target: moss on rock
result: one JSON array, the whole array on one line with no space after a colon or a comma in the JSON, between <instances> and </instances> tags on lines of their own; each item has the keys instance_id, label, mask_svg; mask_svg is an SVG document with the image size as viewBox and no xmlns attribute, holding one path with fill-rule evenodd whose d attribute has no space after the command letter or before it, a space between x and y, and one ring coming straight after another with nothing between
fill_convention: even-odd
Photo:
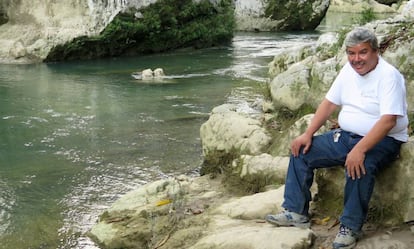
<instances>
[{"instance_id":1,"label":"moss on rock","mask_svg":"<svg viewBox=\"0 0 414 249\"><path fill-rule=\"evenodd\" d=\"M54 61L110 57L124 55L135 55L152 53L187 47L202 48L226 44L231 41L235 24L233 3L229 0L222 0L215 4L207 0L196 2L189 0L160 0L140 10L131 9L118 14L108 26L97 36L89 37L85 36L76 38L70 42L54 47L44 61Z\"/></svg>"},{"instance_id":2,"label":"moss on rock","mask_svg":"<svg viewBox=\"0 0 414 249\"><path fill-rule=\"evenodd\" d=\"M201 166L200 173L200 175L206 175L210 174L213 179L217 174L221 174L223 173L225 174L231 172L231 163L232 163L234 159L239 158L241 154L241 152L235 149L232 150L228 152L226 151L217 151L214 153L210 153L207 157L207 155L204 156L204 160Z\"/></svg>"}]
</instances>

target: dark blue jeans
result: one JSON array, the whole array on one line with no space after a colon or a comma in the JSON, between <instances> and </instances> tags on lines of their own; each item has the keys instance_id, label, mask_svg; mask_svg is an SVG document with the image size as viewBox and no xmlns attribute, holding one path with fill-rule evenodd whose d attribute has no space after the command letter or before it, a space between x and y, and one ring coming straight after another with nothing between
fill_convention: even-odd
<instances>
[{"instance_id":1,"label":"dark blue jeans","mask_svg":"<svg viewBox=\"0 0 414 249\"><path fill-rule=\"evenodd\" d=\"M320 168L326 168L344 165L347 155L362 137L352 133L338 129L324 134L313 137L313 141L309 151L305 155L301 151L298 157L291 156L285 184L284 202L282 207L290 211L305 215L308 215L309 205L311 198L310 188L314 178L314 170ZM345 172L346 182L344 192L344 207L343 212L340 218L341 223L356 232L360 231L367 215L369 202L372 194L375 182L375 176L379 170L388 165L399 156L401 142L390 137L386 137L373 148L366 153L364 164L366 171L366 175L362 175L360 179L352 180ZM334 140L334 133L339 131L341 134L337 143Z\"/></svg>"}]
</instances>

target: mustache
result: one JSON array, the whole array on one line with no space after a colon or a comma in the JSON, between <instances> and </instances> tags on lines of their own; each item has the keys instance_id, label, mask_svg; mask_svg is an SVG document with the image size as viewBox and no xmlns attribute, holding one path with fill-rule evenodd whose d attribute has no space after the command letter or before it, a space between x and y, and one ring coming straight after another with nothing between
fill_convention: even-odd
<instances>
[{"instance_id":1,"label":"mustache","mask_svg":"<svg viewBox=\"0 0 414 249\"><path fill-rule=\"evenodd\" d=\"M352 61L351 64L354 65L361 66L359 65L363 65L366 63L362 61Z\"/></svg>"}]
</instances>

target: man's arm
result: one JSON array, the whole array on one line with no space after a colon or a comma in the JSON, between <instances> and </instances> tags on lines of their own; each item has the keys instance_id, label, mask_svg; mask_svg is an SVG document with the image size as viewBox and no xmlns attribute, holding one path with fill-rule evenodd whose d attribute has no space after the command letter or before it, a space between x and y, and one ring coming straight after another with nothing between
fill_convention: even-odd
<instances>
[{"instance_id":1,"label":"man's arm","mask_svg":"<svg viewBox=\"0 0 414 249\"><path fill-rule=\"evenodd\" d=\"M371 129L354 147L347 156L345 164L349 176L353 179L361 177L361 173L365 175L366 173L364 165L365 154L387 135L390 130L396 125L397 115L383 115L376 123Z\"/></svg>"},{"instance_id":2,"label":"man's arm","mask_svg":"<svg viewBox=\"0 0 414 249\"><path fill-rule=\"evenodd\" d=\"M336 109L338 106L331 102L325 98L321 103L317 109L313 118L309 126L304 133L308 133L312 137L314 133L318 131L321 126L325 124L325 123Z\"/></svg>"},{"instance_id":3,"label":"man's arm","mask_svg":"<svg viewBox=\"0 0 414 249\"><path fill-rule=\"evenodd\" d=\"M291 149L292 153L295 157L298 156L300 148L304 145L303 153L306 153L309 149L311 145L313 134L318 131L321 126L325 124L325 123L338 106L331 102L325 98L318 107L312 120L310 124L304 133L292 141L291 145Z\"/></svg>"}]
</instances>

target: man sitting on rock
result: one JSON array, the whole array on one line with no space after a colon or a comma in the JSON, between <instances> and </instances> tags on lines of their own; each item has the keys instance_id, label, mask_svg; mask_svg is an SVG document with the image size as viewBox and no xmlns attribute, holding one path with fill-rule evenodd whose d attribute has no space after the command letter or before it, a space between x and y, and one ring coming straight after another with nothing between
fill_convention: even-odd
<instances>
[{"instance_id":1,"label":"man sitting on rock","mask_svg":"<svg viewBox=\"0 0 414 249\"><path fill-rule=\"evenodd\" d=\"M333 249L353 248L361 234L361 230L367 216L369 202L374 188L375 176L380 170L388 165L398 157L401 144L408 140L407 128L408 124L406 94L404 78L398 70L384 60L379 54L378 40L373 32L364 28L356 28L347 34L345 41L346 51L348 62L341 70L317 110L309 126L304 133L292 141L290 161L285 184L284 202L281 206L286 210L278 214L270 214L265 217L268 222L278 226L309 227L309 203L311 199L310 189L314 176L314 169L344 165L346 170L346 182L344 192L344 207L340 219L340 227L333 244ZM333 130L321 135L313 136L316 131L324 124L337 107L341 107L338 118L340 128Z\"/></svg>"}]
</instances>

